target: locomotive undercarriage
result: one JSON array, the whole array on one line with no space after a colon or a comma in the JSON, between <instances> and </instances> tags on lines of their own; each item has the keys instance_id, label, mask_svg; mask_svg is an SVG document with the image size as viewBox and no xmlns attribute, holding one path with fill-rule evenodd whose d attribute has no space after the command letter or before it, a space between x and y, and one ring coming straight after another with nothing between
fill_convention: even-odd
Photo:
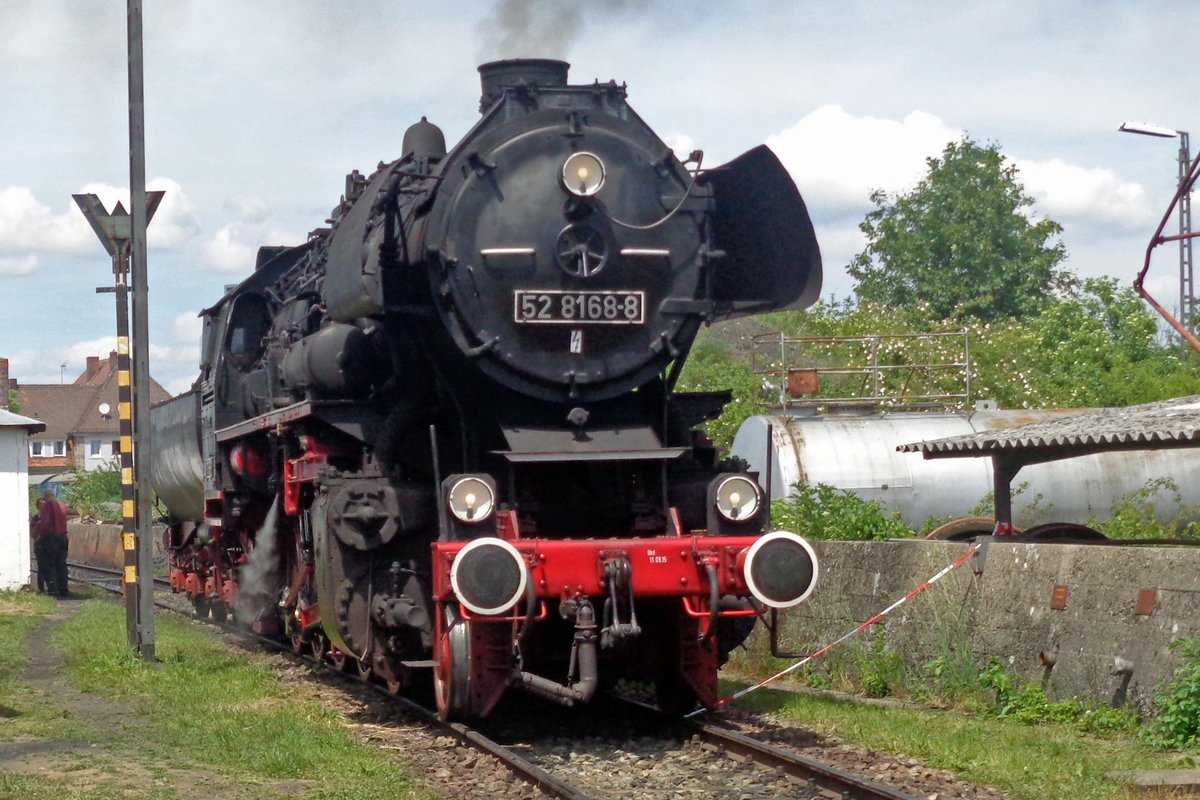
<instances>
[{"instance_id":1,"label":"locomotive undercarriage","mask_svg":"<svg viewBox=\"0 0 1200 800\"><path fill-rule=\"evenodd\" d=\"M656 685L662 705L678 710L716 701L716 670L753 624L755 608L733 600L748 593L732 561L754 538L688 535L678 506L662 506L664 466L658 463L541 464L510 472L512 505L503 505L492 526L481 531L450 527L439 535L436 492L428 482L406 481L384 471L368 457L311 421L300 420L292 431L278 426L269 437L258 433L222 445L236 488L212 500L208 524L177 535L172 552L172 585L192 597L197 613L222 618L233 609L238 621L260 633L289 638L296 652L308 651L381 680L398 693L430 666L441 712L450 717L487 715L511 686L567 704L585 703L600 686L629 678ZM511 608L497 614L475 613L460 602L448 578L456 554L481 534L516 545L531 573L527 591ZM683 500L718 472L689 458L687 467L676 465L671 500ZM586 485L625 486L609 502L594 502L594 513L572 519L569 512L587 506ZM282 486L255 475L282 474ZM278 473L261 466L282 461ZM719 592L711 583L720 574Z\"/></svg>"}]
</instances>

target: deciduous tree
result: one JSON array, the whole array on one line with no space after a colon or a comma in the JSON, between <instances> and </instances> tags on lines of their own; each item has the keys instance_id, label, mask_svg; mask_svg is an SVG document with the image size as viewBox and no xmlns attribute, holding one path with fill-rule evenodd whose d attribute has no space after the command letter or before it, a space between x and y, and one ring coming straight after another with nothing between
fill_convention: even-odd
<instances>
[{"instance_id":1,"label":"deciduous tree","mask_svg":"<svg viewBox=\"0 0 1200 800\"><path fill-rule=\"evenodd\" d=\"M913 190L895 196L879 190L870 195L875 207L860 226L869 243L849 266L858 298L891 306L927 304L934 318L975 318L983 320L1030 317L1043 309L1056 291L1070 290L1072 275L1058 267L1066 258L1064 245L1055 239L1062 230L1056 222L1031 214L1033 202L1019 181L1016 167L1005 159L995 144L982 146L967 138L948 144L939 158L928 158L928 174Z\"/></svg>"}]
</instances>

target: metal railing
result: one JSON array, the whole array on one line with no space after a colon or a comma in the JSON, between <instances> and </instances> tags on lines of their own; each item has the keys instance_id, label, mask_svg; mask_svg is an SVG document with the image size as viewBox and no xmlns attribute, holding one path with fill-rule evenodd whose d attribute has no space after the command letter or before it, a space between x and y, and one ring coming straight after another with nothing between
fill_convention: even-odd
<instances>
[{"instance_id":1,"label":"metal railing","mask_svg":"<svg viewBox=\"0 0 1200 800\"><path fill-rule=\"evenodd\" d=\"M767 403L783 408L869 406L879 409L906 410L970 407L971 401L970 344L967 329L952 332L850 336L787 336L779 332L752 336L752 369L760 376Z\"/></svg>"}]
</instances>

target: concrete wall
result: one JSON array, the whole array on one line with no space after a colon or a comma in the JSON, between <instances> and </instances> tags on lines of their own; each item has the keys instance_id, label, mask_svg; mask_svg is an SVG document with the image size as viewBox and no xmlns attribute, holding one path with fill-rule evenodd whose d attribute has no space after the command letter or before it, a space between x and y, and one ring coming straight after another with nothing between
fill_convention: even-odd
<instances>
[{"instance_id":1,"label":"concrete wall","mask_svg":"<svg viewBox=\"0 0 1200 800\"><path fill-rule=\"evenodd\" d=\"M1172 639L1200 637L1200 548L1135 547L994 543L988 545L981 577L974 574L975 562L969 561L847 644L836 648L813 666L823 671L833 664L852 665L860 647L880 645L901 654L906 662L918 668L941 656L968 657L981 666L994 656L1003 660L1021 679L1044 683L1051 698L1080 697L1109 703L1122 689L1141 710L1149 710L1158 684L1169 677L1182 662L1168 647ZM840 637L917 587L967 551L965 544L915 540L878 543L813 542L822 569L818 586L808 601L784 615L783 646L808 653ZM119 525L69 525L71 559L118 567L123 564ZM1115 657L1134 665L1126 687L1124 677L1111 674ZM1135 614L1141 590L1153 591L1149 615ZM749 646L762 653L769 646L760 626ZM1055 654L1055 666L1048 673L1039 662L1039 653ZM156 561L163 561L161 531L155 530ZM1065 601L1056 603L1056 587L1065 586Z\"/></svg>"},{"instance_id":2,"label":"concrete wall","mask_svg":"<svg viewBox=\"0 0 1200 800\"><path fill-rule=\"evenodd\" d=\"M0 427L0 590L15 590L29 584L31 575L31 547L29 531L28 462L27 431L20 427Z\"/></svg>"},{"instance_id":3,"label":"concrete wall","mask_svg":"<svg viewBox=\"0 0 1200 800\"><path fill-rule=\"evenodd\" d=\"M1168 646L1173 639L1200 637L1200 548L992 543L987 548L983 575L975 577L971 560L849 642L825 657L835 663L853 664L853 649L873 644L900 653L907 664L920 666L944 655L968 653L982 666L993 656L1002 659L1021 679L1044 683L1051 698L1078 697L1107 702L1126 699L1144 711L1150 709L1158 684L1171 676L1182 661ZM834 640L907 594L963 554L969 545L918 540L878 543L814 542L821 566L820 583L808 601L786 614L783 645L807 652ZM1129 679L1111 673L1115 657L1134 665ZM1039 663L1039 653L1053 654L1056 663L1050 671ZM1149 614L1136 614L1141 591L1146 604ZM765 635L755 645L767 648Z\"/></svg>"}]
</instances>

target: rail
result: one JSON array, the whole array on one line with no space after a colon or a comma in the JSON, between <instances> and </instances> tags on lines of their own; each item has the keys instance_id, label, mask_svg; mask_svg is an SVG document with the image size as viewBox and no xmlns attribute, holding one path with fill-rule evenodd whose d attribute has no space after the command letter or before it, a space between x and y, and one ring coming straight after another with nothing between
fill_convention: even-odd
<instances>
[{"instance_id":1,"label":"rail","mask_svg":"<svg viewBox=\"0 0 1200 800\"><path fill-rule=\"evenodd\" d=\"M804 408L866 406L878 409L909 410L961 408L972 405L969 331L965 330L914 334L887 334L852 336L788 336L779 332L752 336L752 370L762 378L762 390L769 404L782 408Z\"/></svg>"},{"instance_id":2,"label":"rail","mask_svg":"<svg viewBox=\"0 0 1200 800\"><path fill-rule=\"evenodd\" d=\"M726 752L750 759L763 766L778 771L819 787L847 800L917 800L914 796L863 777L753 738L729 729L710 724L699 725L699 734L707 741L723 748Z\"/></svg>"}]
</instances>

